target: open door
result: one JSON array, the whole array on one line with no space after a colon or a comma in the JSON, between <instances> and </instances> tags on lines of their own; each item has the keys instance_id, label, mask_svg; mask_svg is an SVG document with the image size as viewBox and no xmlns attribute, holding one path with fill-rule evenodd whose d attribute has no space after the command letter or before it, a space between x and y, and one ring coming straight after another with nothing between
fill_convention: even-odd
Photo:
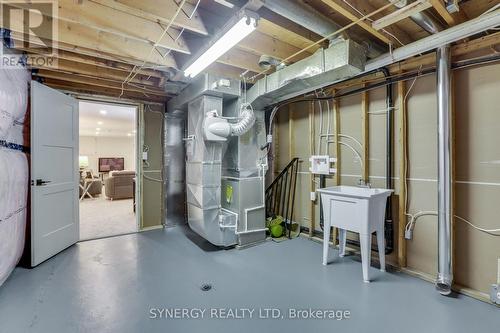
<instances>
[{"instance_id":1,"label":"open door","mask_svg":"<svg viewBox=\"0 0 500 333\"><path fill-rule=\"evenodd\" d=\"M79 213L78 196L79 183L78 160L78 102L73 98L32 80L31 85L31 266L37 265L77 242L79 235Z\"/></svg>"}]
</instances>

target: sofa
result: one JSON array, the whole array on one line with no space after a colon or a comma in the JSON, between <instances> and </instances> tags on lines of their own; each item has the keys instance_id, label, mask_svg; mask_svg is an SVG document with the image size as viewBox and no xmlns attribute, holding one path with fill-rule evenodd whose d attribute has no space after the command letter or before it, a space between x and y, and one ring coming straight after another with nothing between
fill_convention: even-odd
<instances>
[{"instance_id":1,"label":"sofa","mask_svg":"<svg viewBox=\"0 0 500 333\"><path fill-rule=\"evenodd\" d=\"M118 199L124 199L133 198L134 194L134 188L133 181L136 176L135 171L113 171L109 173L109 177L105 179L104 190L105 188L105 196L111 200Z\"/></svg>"},{"instance_id":2,"label":"sofa","mask_svg":"<svg viewBox=\"0 0 500 333\"><path fill-rule=\"evenodd\" d=\"M83 174L80 178L80 185L85 187L85 181L89 182L89 179L93 181L92 182L89 187L87 193L94 197L101 194L102 192L102 183L100 179L95 177L90 178L83 178ZM82 197L83 191L81 186L79 190L79 197Z\"/></svg>"}]
</instances>

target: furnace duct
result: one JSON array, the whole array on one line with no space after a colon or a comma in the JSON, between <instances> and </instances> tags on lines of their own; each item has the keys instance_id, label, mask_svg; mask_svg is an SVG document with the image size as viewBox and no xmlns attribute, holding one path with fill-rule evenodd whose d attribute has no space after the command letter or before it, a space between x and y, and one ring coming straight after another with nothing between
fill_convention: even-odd
<instances>
[{"instance_id":1,"label":"furnace duct","mask_svg":"<svg viewBox=\"0 0 500 333\"><path fill-rule=\"evenodd\" d=\"M242 104L242 107L241 118L238 122L238 123L230 125L231 129L231 135L234 136L240 136L244 134L254 125L255 121L255 116L252 108L250 104Z\"/></svg>"},{"instance_id":2,"label":"furnace duct","mask_svg":"<svg viewBox=\"0 0 500 333\"><path fill-rule=\"evenodd\" d=\"M261 164L263 159L259 159L260 147L265 141L264 116L262 111L253 112L252 106L243 101L240 81L221 78L208 74L202 74L176 97L169 101L167 107L169 114L182 111L187 113L187 132L184 140L186 144L186 191L188 223L191 229L214 245L225 247L236 245L248 245L265 239L264 179L266 166Z\"/></svg>"}]
</instances>

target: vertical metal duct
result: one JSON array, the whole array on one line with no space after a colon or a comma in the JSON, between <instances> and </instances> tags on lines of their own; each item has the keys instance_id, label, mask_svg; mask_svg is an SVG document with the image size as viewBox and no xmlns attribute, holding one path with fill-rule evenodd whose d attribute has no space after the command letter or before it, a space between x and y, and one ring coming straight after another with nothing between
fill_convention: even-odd
<instances>
[{"instance_id":1,"label":"vertical metal duct","mask_svg":"<svg viewBox=\"0 0 500 333\"><path fill-rule=\"evenodd\" d=\"M444 295L450 295L453 277L452 268L452 218L453 214L452 199L452 133L451 100L451 54L449 45L438 48L437 53L437 82L438 116L438 274L436 284L437 291Z\"/></svg>"},{"instance_id":2,"label":"vertical metal duct","mask_svg":"<svg viewBox=\"0 0 500 333\"><path fill-rule=\"evenodd\" d=\"M164 223L167 227L186 223L185 216L186 197L185 174L185 146L183 140L185 136L185 112L178 110L174 110L165 114L164 150L164 154L165 196L166 218Z\"/></svg>"}]
</instances>

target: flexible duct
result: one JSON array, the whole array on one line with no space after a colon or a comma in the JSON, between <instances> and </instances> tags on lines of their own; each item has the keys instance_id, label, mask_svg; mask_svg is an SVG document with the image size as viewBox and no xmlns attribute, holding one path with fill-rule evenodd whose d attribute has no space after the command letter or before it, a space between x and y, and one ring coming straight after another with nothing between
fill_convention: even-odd
<instances>
[{"instance_id":1,"label":"flexible duct","mask_svg":"<svg viewBox=\"0 0 500 333\"><path fill-rule=\"evenodd\" d=\"M256 119L252 108L249 102L241 105L242 110L241 113L241 118L238 122L234 124L230 124L230 136L240 136L244 134L253 127Z\"/></svg>"},{"instance_id":2,"label":"flexible duct","mask_svg":"<svg viewBox=\"0 0 500 333\"><path fill-rule=\"evenodd\" d=\"M438 110L438 274L436 284L436 288L441 294L446 295L450 294L453 277L452 270L452 246L451 231L453 211L452 202L452 134L451 99L451 54L449 45L441 47L437 49L437 88Z\"/></svg>"}]
</instances>

